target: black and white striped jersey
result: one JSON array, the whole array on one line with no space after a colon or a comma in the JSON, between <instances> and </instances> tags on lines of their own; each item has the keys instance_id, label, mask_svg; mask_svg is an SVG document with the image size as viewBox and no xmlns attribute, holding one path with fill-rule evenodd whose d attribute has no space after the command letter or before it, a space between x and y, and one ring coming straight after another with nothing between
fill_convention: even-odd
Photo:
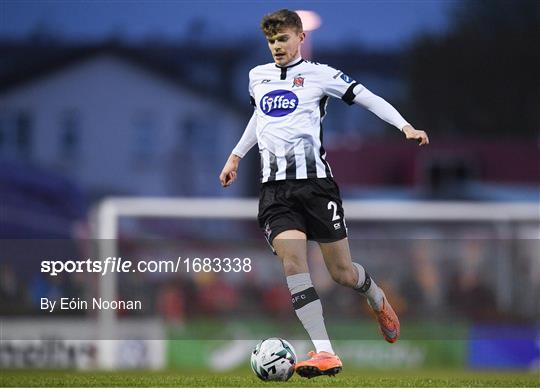
<instances>
[{"instance_id":1,"label":"black and white striped jersey","mask_svg":"<svg viewBox=\"0 0 540 389\"><path fill-rule=\"evenodd\" d=\"M322 178L332 177L332 171L326 159L326 153L323 146L322 122L325 116L328 97L340 98L349 104L357 103L366 107L387 121L401 129L405 121L393 107L342 72L324 64L299 59L282 68L273 63L258 66L249 71L249 91L254 109L254 113L240 141L232 152L242 158L254 144L258 142L261 164L261 182L291 179Z\"/></svg>"}]
</instances>

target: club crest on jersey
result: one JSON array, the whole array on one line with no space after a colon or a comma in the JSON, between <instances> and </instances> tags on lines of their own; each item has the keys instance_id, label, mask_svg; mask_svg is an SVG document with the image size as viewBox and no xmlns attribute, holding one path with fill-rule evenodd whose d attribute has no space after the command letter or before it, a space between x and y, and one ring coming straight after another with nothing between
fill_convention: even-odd
<instances>
[{"instance_id":1,"label":"club crest on jersey","mask_svg":"<svg viewBox=\"0 0 540 389\"><path fill-rule=\"evenodd\" d=\"M292 87L302 87L304 86L304 82L305 78L300 76L296 76L293 81L293 83Z\"/></svg>"},{"instance_id":2,"label":"club crest on jersey","mask_svg":"<svg viewBox=\"0 0 540 389\"><path fill-rule=\"evenodd\" d=\"M274 117L280 117L285 116L295 111L298 105L299 100L295 93L291 91L285 90L275 90L268 93L261 98L259 105L259 107L266 115Z\"/></svg>"}]
</instances>

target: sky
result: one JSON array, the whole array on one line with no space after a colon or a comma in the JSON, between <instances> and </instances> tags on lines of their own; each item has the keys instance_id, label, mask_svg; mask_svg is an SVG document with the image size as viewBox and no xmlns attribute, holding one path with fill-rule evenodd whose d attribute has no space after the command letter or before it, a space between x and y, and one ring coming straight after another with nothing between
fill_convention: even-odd
<instances>
[{"instance_id":1,"label":"sky","mask_svg":"<svg viewBox=\"0 0 540 389\"><path fill-rule=\"evenodd\" d=\"M330 46L346 42L357 43L372 47L398 47L422 32L441 33L447 26L448 9L457 0L327 1L205 1L157 0L151 1L113 0L109 1L99 0L0 0L0 37L23 38L40 27L68 40L101 40L114 35L133 42L155 37L171 41L180 41L187 38L195 38L218 43L222 41L241 43L244 38L259 32L259 21L264 14L281 8L314 10L322 17L322 26L312 34L318 44ZM196 20L204 21L201 34L192 32Z\"/></svg>"}]
</instances>

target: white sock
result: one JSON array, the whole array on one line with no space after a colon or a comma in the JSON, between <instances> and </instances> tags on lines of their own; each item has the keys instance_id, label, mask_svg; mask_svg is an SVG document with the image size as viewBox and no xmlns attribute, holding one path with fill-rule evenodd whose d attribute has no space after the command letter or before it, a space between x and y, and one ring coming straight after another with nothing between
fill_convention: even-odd
<instances>
[{"instance_id":1,"label":"white sock","mask_svg":"<svg viewBox=\"0 0 540 389\"><path fill-rule=\"evenodd\" d=\"M323 351L334 354L325 326L324 321L322 307L320 300L312 284L309 273L301 273L287 277L287 282L292 298L293 306L298 317L302 323L313 343L317 353Z\"/></svg>"},{"instance_id":2,"label":"white sock","mask_svg":"<svg viewBox=\"0 0 540 389\"><path fill-rule=\"evenodd\" d=\"M360 264L353 262L353 265L357 268L358 272L358 280L357 284L354 289L365 295L374 310L379 311L382 309L383 299L384 296L382 291L377 285L374 281Z\"/></svg>"}]
</instances>

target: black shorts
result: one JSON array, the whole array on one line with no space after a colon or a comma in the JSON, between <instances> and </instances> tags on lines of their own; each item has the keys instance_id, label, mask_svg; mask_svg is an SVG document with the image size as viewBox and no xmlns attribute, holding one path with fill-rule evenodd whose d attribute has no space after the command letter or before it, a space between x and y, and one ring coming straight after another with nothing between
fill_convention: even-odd
<instances>
[{"instance_id":1,"label":"black shorts","mask_svg":"<svg viewBox=\"0 0 540 389\"><path fill-rule=\"evenodd\" d=\"M309 179L286 180L268 182L261 185L258 219L259 225L264 231L270 245L277 234L287 230L299 230L305 233L308 239L325 243L337 241L347 237L347 231L339 188L332 178L307 178Z\"/></svg>"}]
</instances>

